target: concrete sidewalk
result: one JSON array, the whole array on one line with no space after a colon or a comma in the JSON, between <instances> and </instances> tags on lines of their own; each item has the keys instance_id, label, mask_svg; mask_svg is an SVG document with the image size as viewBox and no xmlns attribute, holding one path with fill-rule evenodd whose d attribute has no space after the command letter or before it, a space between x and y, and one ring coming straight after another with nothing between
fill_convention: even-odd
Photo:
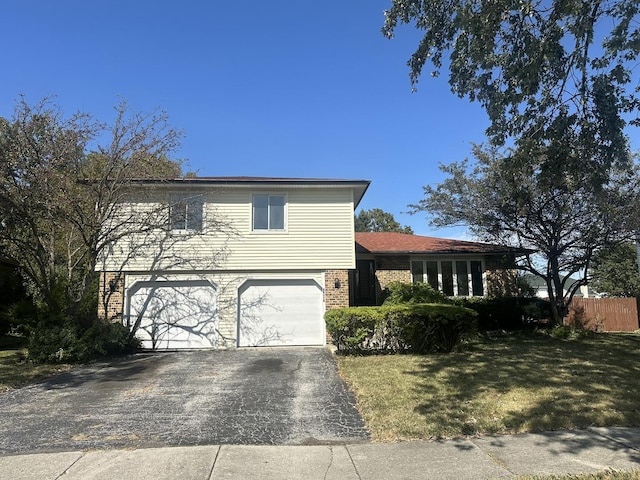
<instances>
[{"instance_id":1,"label":"concrete sidewalk","mask_svg":"<svg viewBox=\"0 0 640 480\"><path fill-rule=\"evenodd\" d=\"M188 479L199 480L229 478L254 479L349 479L370 480L403 479L475 479L512 478L523 475L591 473L608 469L625 470L640 469L640 428L594 428L587 431L568 431L428 442L406 442L390 444L363 443L359 444L308 446L237 446L233 445L156 448L152 449L79 451L0 456L0 479L35 479L50 480L135 478L139 480Z\"/></svg>"}]
</instances>

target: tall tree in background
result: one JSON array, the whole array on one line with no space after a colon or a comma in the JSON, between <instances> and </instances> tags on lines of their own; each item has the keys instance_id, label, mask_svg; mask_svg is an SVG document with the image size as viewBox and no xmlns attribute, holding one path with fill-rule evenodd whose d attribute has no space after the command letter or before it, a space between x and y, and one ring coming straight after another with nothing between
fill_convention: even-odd
<instances>
[{"instance_id":1,"label":"tall tree in background","mask_svg":"<svg viewBox=\"0 0 640 480\"><path fill-rule=\"evenodd\" d=\"M537 251L536 255L529 255L521 260L518 267L545 280L555 322L559 323L568 312L568 306L575 292L589 281L588 274L594 254L601 248L624 240L628 232L624 223L629 203L634 200L637 189L628 185L637 185L635 171L612 171L605 185L593 185L588 174L580 171L555 175L550 175L538 169L536 164L528 158L520 158L515 150L507 156L500 156L495 149L474 146L475 163L470 164L466 160L441 167L447 177L440 185L424 187L425 197L417 204L412 206L415 212L427 212L433 226L466 226L476 236L483 240ZM568 280L573 275L580 278L570 286Z\"/></svg>"},{"instance_id":2,"label":"tall tree in background","mask_svg":"<svg viewBox=\"0 0 640 480\"><path fill-rule=\"evenodd\" d=\"M577 267L587 268L595 250L640 229L640 222L632 217L632 209L617 209L622 199L636 202L638 193L624 184L625 179L637 186L632 175L634 168L625 133L627 125L638 125L638 72L635 68L640 50L640 3L634 0L604 2L600 0L504 0L483 2L468 0L392 0L382 31L391 39L400 24L411 24L424 33L408 64L414 88L426 64L432 64L434 77L447 68L452 93L479 102L492 122L486 133L493 147L510 147L507 151L493 156L496 160L480 160L465 179L466 164L454 164L445 168L451 177L434 189L426 186L426 196L416 209L434 209L440 224L466 223L484 238L500 238L533 245L545 255L548 266L541 271L531 264L526 267L546 279L557 322L566 311L566 299L556 272L575 273ZM463 191L472 194L483 190L486 197L475 195L473 203L462 197ZM538 231L534 238L523 233ZM505 191L490 190L504 185Z\"/></svg>"},{"instance_id":3,"label":"tall tree in background","mask_svg":"<svg viewBox=\"0 0 640 480\"><path fill-rule=\"evenodd\" d=\"M410 226L403 226L398 222L395 219L393 215L378 208L367 210L361 210L355 219L355 232L393 232L409 234L413 234L413 231Z\"/></svg>"},{"instance_id":4,"label":"tall tree in background","mask_svg":"<svg viewBox=\"0 0 640 480\"><path fill-rule=\"evenodd\" d=\"M610 296L635 297L640 297L640 274L638 271L638 265L635 245L629 242L625 242L614 246L608 247L599 252L594 259L592 271L592 283L596 292Z\"/></svg>"}]
</instances>

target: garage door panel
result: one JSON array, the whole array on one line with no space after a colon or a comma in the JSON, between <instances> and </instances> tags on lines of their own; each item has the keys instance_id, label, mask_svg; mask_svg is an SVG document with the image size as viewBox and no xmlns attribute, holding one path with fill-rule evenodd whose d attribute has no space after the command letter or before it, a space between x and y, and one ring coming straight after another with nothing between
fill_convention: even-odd
<instances>
[{"instance_id":1,"label":"garage door panel","mask_svg":"<svg viewBox=\"0 0 640 480\"><path fill-rule=\"evenodd\" d=\"M239 346L324 345L324 332L322 291L314 280L274 281L261 280L248 282L239 292Z\"/></svg>"},{"instance_id":2,"label":"garage door panel","mask_svg":"<svg viewBox=\"0 0 640 480\"><path fill-rule=\"evenodd\" d=\"M138 317L142 317L137 336L141 339L143 348L158 349L203 348L211 348L216 346L217 336L217 310L215 290L211 284L199 282L178 281L180 282L158 282L140 285L135 288L130 297L130 324L134 323Z\"/></svg>"}]
</instances>

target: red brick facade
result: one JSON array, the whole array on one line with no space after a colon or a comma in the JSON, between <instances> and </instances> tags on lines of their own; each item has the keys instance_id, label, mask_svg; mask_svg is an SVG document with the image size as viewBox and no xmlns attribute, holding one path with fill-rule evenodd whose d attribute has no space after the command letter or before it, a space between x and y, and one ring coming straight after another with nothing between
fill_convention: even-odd
<instances>
[{"instance_id":1,"label":"red brick facade","mask_svg":"<svg viewBox=\"0 0 640 480\"><path fill-rule=\"evenodd\" d=\"M98 314L99 318L114 322L118 322L122 320L124 305L124 282L123 275L118 272L101 272L100 276Z\"/></svg>"},{"instance_id":2,"label":"red brick facade","mask_svg":"<svg viewBox=\"0 0 640 480\"><path fill-rule=\"evenodd\" d=\"M326 310L347 307L349 306L349 274L348 270L330 270L325 273L325 302Z\"/></svg>"}]
</instances>

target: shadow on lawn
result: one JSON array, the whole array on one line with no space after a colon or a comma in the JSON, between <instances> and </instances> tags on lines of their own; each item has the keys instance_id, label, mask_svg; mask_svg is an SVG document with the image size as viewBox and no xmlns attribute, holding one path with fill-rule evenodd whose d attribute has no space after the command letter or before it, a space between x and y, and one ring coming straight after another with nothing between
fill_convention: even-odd
<instances>
[{"instance_id":1,"label":"shadow on lawn","mask_svg":"<svg viewBox=\"0 0 640 480\"><path fill-rule=\"evenodd\" d=\"M535 334L522 334L493 340L487 339L472 345L464 352L447 355L425 357L420 363L420 369L405 373L420 377L417 388L424 402L416 407L416 412L438 426L446 436L509 433L574 429L582 429L593 426L640 426L640 404L637 399L640 388L640 335L601 334L578 340L566 341Z\"/></svg>"}]
</instances>

